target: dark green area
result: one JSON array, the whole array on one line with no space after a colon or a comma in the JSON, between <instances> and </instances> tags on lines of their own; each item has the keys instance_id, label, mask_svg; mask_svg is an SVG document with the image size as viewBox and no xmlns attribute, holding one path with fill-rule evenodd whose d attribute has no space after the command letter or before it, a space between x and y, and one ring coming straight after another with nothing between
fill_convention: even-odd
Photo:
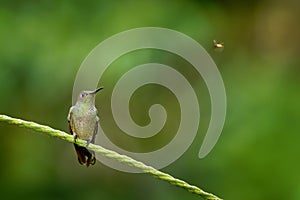
<instances>
[{"instance_id":1,"label":"dark green area","mask_svg":"<svg viewBox=\"0 0 300 200\"><path fill-rule=\"evenodd\" d=\"M200 101L201 119L199 133L191 146L181 158L162 170L224 198L232 200L300 199L300 162L298 161L300 149L300 108L299 77L300 71L299 12L300 4L296 1L252 1L241 3L232 0L222 1L127 1L120 1L30 1L0 1L0 113L49 125L55 128L67 131L67 114L71 105L73 83L80 64L91 50L99 43L114 34L136 27L157 26L177 30L193 38L203 46L215 61L222 75L227 93L227 117L223 132L216 146L208 156L200 160L197 155L210 119L210 104L208 91L201 77L197 75L186 61L166 52L151 50L136 51L121 57L114 62L101 81L106 85L105 92L97 97L100 118L104 128L112 131L111 140L129 150L142 152L159 148L172 139L178 126L180 110L178 103L173 94L165 88L155 85L142 87L132 96L130 108L133 120L140 125L149 124L148 109L152 103L161 103L173 118L169 118L165 128L157 135L144 141L126 136L118 129L112 119L109 100L114 84L122 74L134 66L151 61L171 65L190 80ZM100 163L88 169L78 164L72 144L2 123L0 123L0 191L2 199L167 199L200 199L196 196L146 175L124 173L108 168ZM215 52L212 47L214 39L224 41L224 52Z\"/></svg>"}]
</instances>

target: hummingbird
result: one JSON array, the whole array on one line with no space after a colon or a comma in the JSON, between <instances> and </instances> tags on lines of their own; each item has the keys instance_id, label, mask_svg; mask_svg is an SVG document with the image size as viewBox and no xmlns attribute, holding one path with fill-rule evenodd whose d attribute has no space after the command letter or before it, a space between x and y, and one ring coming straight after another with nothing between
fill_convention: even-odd
<instances>
[{"instance_id":1,"label":"hummingbird","mask_svg":"<svg viewBox=\"0 0 300 200\"><path fill-rule=\"evenodd\" d=\"M219 51L219 52L223 51L224 47L224 43L222 42L218 42L215 40L213 40L213 44L215 51Z\"/></svg>"},{"instance_id":2,"label":"hummingbird","mask_svg":"<svg viewBox=\"0 0 300 200\"><path fill-rule=\"evenodd\" d=\"M90 143L94 143L98 128L99 119L97 115L97 110L95 106L95 98L97 93L104 88L100 87L93 91L82 91L79 95L77 101L74 106L71 107L68 116L68 121L70 132L70 134L74 136L74 142L77 138L82 139L87 141L87 147ZM78 157L78 161L81 165L85 165L88 167L95 164L96 160L94 152L87 149L74 143L74 146Z\"/></svg>"}]
</instances>

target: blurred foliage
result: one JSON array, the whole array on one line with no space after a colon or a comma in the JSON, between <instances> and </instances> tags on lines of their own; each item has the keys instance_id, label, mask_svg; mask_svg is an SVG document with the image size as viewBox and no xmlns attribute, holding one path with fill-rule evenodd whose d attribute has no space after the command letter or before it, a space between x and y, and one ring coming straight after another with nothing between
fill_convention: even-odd
<instances>
[{"instance_id":1,"label":"blurred foliage","mask_svg":"<svg viewBox=\"0 0 300 200\"><path fill-rule=\"evenodd\" d=\"M240 2L231 0L221 1L129 1L43 1L0 1L0 112L9 115L34 121L67 131L66 117L71 103L73 81L81 63L89 52L100 42L112 35L135 27L154 26L169 28L185 33L199 42L210 54L215 61L223 77L228 99L227 120L221 137L213 151L205 159L199 160L197 154L209 120L209 96L201 77L194 77L192 71L183 70L190 76L191 83L197 82L195 89L201 101L201 120L199 133L193 144L181 158L163 170L184 179L224 198L233 200L238 199L249 200L258 199L300 199L299 169L300 162L296 160L299 154L300 126L298 122L300 117L299 68L300 63L299 22L299 2L294 0L280 1L248 1ZM0 191L2 199L173 199L198 199L198 197L145 175L124 173L113 170L101 164L87 169L78 164L72 145L59 140L34 134L30 131L0 123ZM107 71L103 80L108 89L97 100L97 106L103 122L110 117L109 104L105 100L120 74L130 67L153 60L175 66L179 71L183 67L189 68L188 64L173 55L156 53L138 52L127 55L127 59L121 58L114 63L111 70ZM133 96L131 107L133 118L138 124L148 124L146 113L149 106L143 102L143 98L153 98L154 103L161 102L174 117L178 114L178 103L172 94L162 87L156 86L145 86ZM139 151L149 150L149 145L140 141L129 141L120 133L110 136L116 143L139 146ZM213 52L212 39L223 41L226 48L221 53ZM155 140L157 149L173 136L167 134L162 138L158 136ZM116 130L115 124L111 122L105 128ZM158 96L144 95L150 91L156 91ZM181 119L175 117L171 122L175 124ZM173 132L167 129L161 134Z\"/></svg>"}]
</instances>

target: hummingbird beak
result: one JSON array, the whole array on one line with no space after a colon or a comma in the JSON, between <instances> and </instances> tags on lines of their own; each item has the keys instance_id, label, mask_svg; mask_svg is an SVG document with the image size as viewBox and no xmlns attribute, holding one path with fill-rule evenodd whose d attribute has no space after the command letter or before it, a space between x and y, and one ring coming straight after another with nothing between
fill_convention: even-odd
<instances>
[{"instance_id":1,"label":"hummingbird beak","mask_svg":"<svg viewBox=\"0 0 300 200\"><path fill-rule=\"evenodd\" d=\"M100 87L90 93L91 94L95 94L104 88L105 87Z\"/></svg>"}]
</instances>

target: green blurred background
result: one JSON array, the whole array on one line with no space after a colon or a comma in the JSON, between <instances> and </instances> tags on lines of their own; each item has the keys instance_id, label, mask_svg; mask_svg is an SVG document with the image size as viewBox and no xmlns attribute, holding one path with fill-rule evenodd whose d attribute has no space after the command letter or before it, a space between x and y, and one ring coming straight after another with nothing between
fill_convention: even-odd
<instances>
[{"instance_id":1,"label":"green blurred background","mask_svg":"<svg viewBox=\"0 0 300 200\"><path fill-rule=\"evenodd\" d=\"M73 83L80 64L91 50L100 42L112 35L135 27L155 26L173 29L188 35L198 41L208 52L215 61L223 77L228 99L227 117L223 132L216 146L208 156L200 160L197 156L210 116L209 95L201 77L191 75L190 79L194 86L198 96L201 100L201 120L199 133L188 151L178 160L163 170L229 200L292 199L300 199L300 173L299 148L300 112L299 73L300 33L299 18L300 2L296 0L278 1L236 1L232 0L196 1L85 1L43 1L0 1L0 113L34 121L67 131L67 114L71 103ZM95 166L88 168L78 165L73 146L66 142L0 122L0 195L4 199L199 199L197 196L146 175L138 174L128 174L111 169L99 163ZM117 60L101 82L108 88L96 99L102 122L108 130L117 130L110 115L108 100L115 80L130 66L151 61L166 63L180 69L192 70L182 60L165 52L145 51L131 53ZM131 145L140 146L139 151L158 148L171 139L173 130L178 120L178 103L172 94L164 88L156 86L144 86L134 95L130 107L134 120L141 124L147 124L147 106L144 99L153 98L153 103L161 102L175 118L170 130L165 130L166 136L153 141L158 143L153 146L141 141L128 141L119 134L110 136L117 143L122 143L130 149ZM223 41L225 45L224 52L215 52L212 47L212 39Z\"/></svg>"}]
</instances>

